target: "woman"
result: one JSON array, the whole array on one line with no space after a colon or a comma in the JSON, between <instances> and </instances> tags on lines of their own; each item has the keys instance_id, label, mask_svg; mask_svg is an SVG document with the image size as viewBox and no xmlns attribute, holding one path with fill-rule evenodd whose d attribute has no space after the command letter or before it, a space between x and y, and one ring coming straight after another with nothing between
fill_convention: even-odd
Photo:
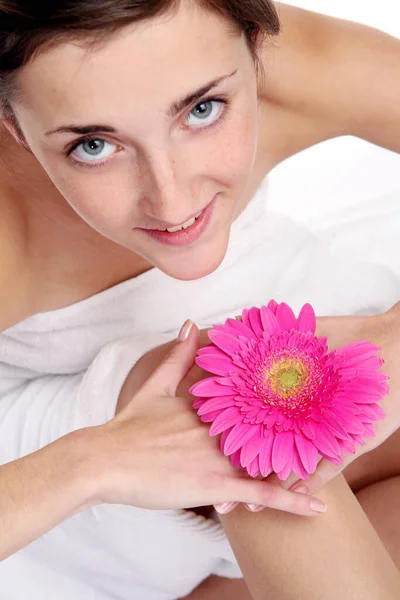
<instances>
[{"instance_id":1,"label":"woman","mask_svg":"<svg viewBox=\"0 0 400 600\"><path fill-rule=\"evenodd\" d=\"M253 244L260 224L263 238L285 226L289 241L296 237L310 248L309 237L287 221L258 221L258 187L273 166L303 148L337 135L354 134L398 152L399 126L397 69L400 42L371 30L281 6L282 34L274 5L265 0L249 2L135 3L124 1L59 1L48 7L12 0L1 3L1 87L4 130L2 137L2 238L1 359L2 487L2 558L6 558L48 531L43 538L1 563L0 577L8 598L72 598L177 598L192 592L191 598L249 597L242 581L207 578L211 574L241 577L218 523L179 509L237 501L270 507L258 515L239 509L222 519L253 597L310 598L394 598L400 579L395 563L399 548L387 534L386 549L377 535L385 536L381 511L374 530L353 495L365 485L399 474L395 433L399 427L398 380L394 358L398 350L399 315L397 309L378 316L320 320L320 331L328 331L333 345L366 337L381 344L392 380L392 392L376 449L366 446L377 460L373 468L360 458L349 467L347 478L337 476L317 494L329 503L328 513L315 519L310 496L291 492L271 482L250 481L231 468L192 412L186 389L197 373L192 367L197 341L196 328L185 325L167 360L163 362L178 317L189 308L203 326L247 302L261 302L273 290L293 301L312 294L315 279L324 287L324 272L319 268L306 279L289 286L287 274L278 272L274 286L260 286L274 248ZM366 272L350 270L355 288L364 284L363 295L381 305L398 300L398 290L386 274L379 292L369 287ZM332 312L346 312L345 291L332 301ZM326 258L331 275L347 267ZM305 542L313 567L297 555ZM318 554L329 535L328 564ZM287 578L288 564L296 564L296 570ZM280 545L288 531L290 547ZM367 515L377 515L371 502Z\"/></svg>"}]
</instances>

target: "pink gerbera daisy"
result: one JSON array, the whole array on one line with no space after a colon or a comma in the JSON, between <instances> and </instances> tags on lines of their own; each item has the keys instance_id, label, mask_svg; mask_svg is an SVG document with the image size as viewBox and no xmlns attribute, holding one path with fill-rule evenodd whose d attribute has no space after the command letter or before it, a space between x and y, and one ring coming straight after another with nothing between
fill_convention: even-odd
<instances>
[{"instance_id":1,"label":"pink gerbera daisy","mask_svg":"<svg viewBox=\"0 0 400 600\"><path fill-rule=\"evenodd\" d=\"M292 471L300 478L305 479L316 470L319 455L340 465L343 453L355 453L356 445L365 445L364 436L376 436L372 423L386 416L377 402L388 393L387 376L378 370L384 362L376 354L379 348L366 341L357 342L329 352L326 337L316 338L316 315L309 303L303 307L297 320L289 305L271 300L268 306L243 310L242 320L228 319L224 325L216 325L208 334L212 344L199 350L196 360L197 365L216 375L196 383L190 391L197 398L193 405L203 422L211 422L210 435L221 435L221 449L236 467L244 467L251 477L266 476L275 471L281 480L286 480Z\"/></svg>"}]
</instances>

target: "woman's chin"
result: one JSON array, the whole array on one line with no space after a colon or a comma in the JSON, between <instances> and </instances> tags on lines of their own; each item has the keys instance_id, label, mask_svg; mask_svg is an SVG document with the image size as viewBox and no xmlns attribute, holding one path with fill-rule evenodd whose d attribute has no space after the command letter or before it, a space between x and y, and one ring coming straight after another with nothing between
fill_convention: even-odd
<instances>
[{"instance_id":1,"label":"woman's chin","mask_svg":"<svg viewBox=\"0 0 400 600\"><path fill-rule=\"evenodd\" d=\"M176 279L187 281L199 279L204 277L215 271L221 264L226 254L227 246L227 241L221 244L221 239L218 245L212 243L212 248L208 248L204 251L193 252L193 257L186 256L181 259L175 257L168 261L160 261L154 265L166 274Z\"/></svg>"}]
</instances>

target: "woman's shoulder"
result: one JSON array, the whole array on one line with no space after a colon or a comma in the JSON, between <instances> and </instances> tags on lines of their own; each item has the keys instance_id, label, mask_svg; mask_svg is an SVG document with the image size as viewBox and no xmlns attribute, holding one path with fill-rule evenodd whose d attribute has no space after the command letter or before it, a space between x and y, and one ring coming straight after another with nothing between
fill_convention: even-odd
<instances>
[{"instance_id":1,"label":"woman's shoulder","mask_svg":"<svg viewBox=\"0 0 400 600\"><path fill-rule=\"evenodd\" d=\"M331 99L337 92L337 82L331 79L329 74L336 57L334 45L331 41L343 27L343 22L328 16L284 4L279 4L278 12L281 23L281 31L278 37L267 40L261 52L261 58L264 74L261 91L261 116L262 138L261 142L268 152L270 166L274 166L293 155L322 141L344 134L335 104Z\"/></svg>"}]
</instances>

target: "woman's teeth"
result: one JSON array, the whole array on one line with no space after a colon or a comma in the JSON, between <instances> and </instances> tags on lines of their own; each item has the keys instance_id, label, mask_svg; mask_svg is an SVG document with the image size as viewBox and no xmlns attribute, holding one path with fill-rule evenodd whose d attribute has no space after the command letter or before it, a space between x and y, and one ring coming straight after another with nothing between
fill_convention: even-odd
<instances>
[{"instance_id":1,"label":"woman's teeth","mask_svg":"<svg viewBox=\"0 0 400 600\"><path fill-rule=\"evenodd\" d=\"M173 233L183 229L186 229L194 224L196 219L201 215L202 211L201 210L198 214L184 223L180 225L170 228L165 229L160 231L167 231L171 233Z\"/></svg>"}]
</instances>

